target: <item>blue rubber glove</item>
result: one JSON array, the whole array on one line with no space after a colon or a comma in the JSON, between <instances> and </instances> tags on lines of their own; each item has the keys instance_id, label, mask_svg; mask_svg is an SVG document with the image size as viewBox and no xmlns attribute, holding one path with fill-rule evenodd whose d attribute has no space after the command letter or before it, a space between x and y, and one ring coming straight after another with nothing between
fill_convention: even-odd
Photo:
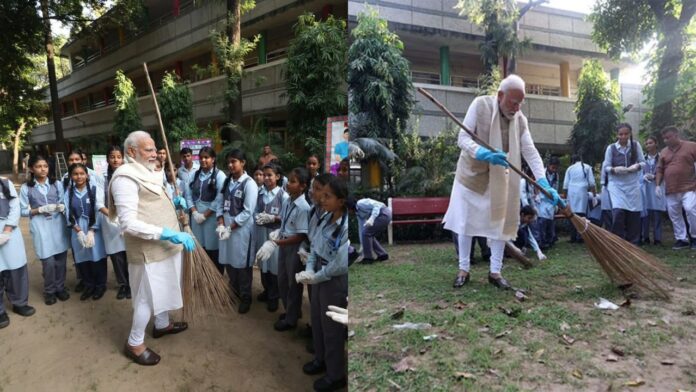
<instances>
[{"instance_id":1,"label":"blue rubber glove","mask_svg":"<svg viewBox=\"0 0 696 392\"><path fill-rule=\"evenodd\" d=\"M185 210L189 209L188 208L185 198L184 198L181 196L177 196L173 198L173 203L176 209L177 208L181 208Z\"/></svg>"},{"instance_id":2,"label":"blue rubber glove","mask_svg":"<svg viewBox=\"0 0 696 392\"><path fill-rule=\"evenodd\" d=\"M553 204L557 206L559 205L564 208L566 205L560 197L557 191L557 190L550 186L550 185L548 181L544 176L544 178L538 179L536 182L543 187L543 189L551 194L553 198L552 200ZM545 194L544 197L546 197Z\"/></svg>"},{"instance_id":3,"label":"blue rubber glove","mask_svg":"<svg viewBox=\"0 0 696 392\"><path fill-rule=\"evenodd\" d=\"M494 152L480 145L476 151L475 158L478 160L489 162L490 164L502 166L507 168L509 165L506 160L507 155L503 152L499 151Z\"/></svg>"},{"instance_id":4,"label":"blue rubber glove","mask_svg":"<svg viewBox=\"0 0 696 392\"><path fill-rule=\"evenodd\" d=\"M163 228L163 230L160 239L163 240L167 240L175 244L183 244L185 251L192 252L195 248L195 243L193 239L190 234L183 232L176 232L168 228Z\"/></svg>"}]
</instances>

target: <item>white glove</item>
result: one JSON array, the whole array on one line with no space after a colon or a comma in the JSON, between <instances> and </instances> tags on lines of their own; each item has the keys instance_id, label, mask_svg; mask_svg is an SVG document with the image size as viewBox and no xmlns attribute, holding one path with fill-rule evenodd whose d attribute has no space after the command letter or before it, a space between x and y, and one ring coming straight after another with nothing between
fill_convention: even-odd
<instances>
[{"instance_id":1,"label":"white glove","mask_svg":"<svg viewBox=\"0 0 696 392\"><path fill-rule=\"evenodd\" d=\"M231 235L231 231L227 226L223 225L218 225L216 229L216 232L218 236L218 239L221 241L227 240L230 236Z\"/></svg>"},{"instance_id":2,"label":"white glove","mask_svg":"<svg viewBox=\"0 0 696 392\"><path fill-rule=\"evenodd\" d=\"M262 212L256 215L256 224L259 225L264 225L275 222L275 216L264 212Z\"/></svg>"},{"instance_id":3,"label":"white glove","mask_svg":"<svg viewBox=\"0 0 696 392\"><path fill-rule=\"evenodd\" d=\"M202 224L206 219L205 215L196 211L192 213L193 220L194 219L198 225Z\"/></svg>"},{"instance_id":4,"label":"white glove","mask_svg":"<svg viewBox=\"0 0 696 392\"><path fill-rule=\"evenodd\" d=\"M308 284L312 284L314 277L314 273L306 271L302 271L300 272L295 274L295 278L297 283Z\"/></svg>"},{"instance_id":5,"label":"white glove","mask_svg":"<svg viewBox=\"0 0 696 392\"><path fill-rule=\"evenodd\" d=\"M269 239L273 241L276 241L280 239L280 230L278 229L276 230L275 230L269 234Z\"/></svg>"},{"instance_id":6,"label":"white glove","mask_svg":"<svg viewBox=\"0 0 696 392\"><path fill-rule=\"evenodd\" d=\"M655 191L655 193L656 197L660 199L663 198L664 194L664 191L662 187L660 186L656 186Z\"/></svg>"},{"instance_id":7,"label":"white glove","mask_svg":"<svg viewBox=\"0 0 696 392\"><path fill-rule=\"evenodd\" d=\"M11 237L11 233L2 232L1 234L0 232L0 246L4 245L9 241Z\"/></svg>"},{"instance_id":8,"label":"white glove","mask_svg":"<svg viewBox=\"0 0 696 392\"><path fill-rule=\"evenodd\" d=\"M364 227L370 227L374 225L374 221L375 219L374 217L370 217L364 224Z\"/></svg>"},{"instance_id":9,"label":"white glove","mask_svg":"<svg viewBox=\"0 0 696 392\"><path fill-rule=\"evenodd\" d=\"M84 247L88 249L94 247L95 243L94 232L91 230L89 230L87 234L85 236L84 243Z\"/></svg>"},{"instance_id":10,"label":"white glove","mask_svg":"<svg viewBox=\"0 0 696 392\"><path fill-rule=\"evenodd\" d=\"M48 214L52 213L56 211L56 204L48 204L46 205L41 206L38 208L38 212L44 214Z\"/></svg>"},{"instance_id":11,"label":"white glove","mask_svg":"<svg viewBox=\"0 0 696 392\"><path fill-rule=\"evenodd\" d=\"M345 325L349 325L349 314L348 309L339 307L332 305L328 306L329 311L326 312L326 315L336 322Z\"/></svg>"},{"instance_id":12,"label":"white glove","mask_svg":"<svg viewBox=\"0 0 696 392\"><path fill-rule=\"evenodd\" d=\"M296 253L298 254L303 265L305 265L310 254L308 251L303 248L299 248L301 249Z\"/></svg>"},{"instance_id":13,"label":"white glove","mask_svg":"<svg viewBox=\"0 0 696 392\"><path fill-rule=\"evenodd\" d=\"M652 182L655 178L655 175L653 174L648 173L643 176L644 181L648 182Z\"/></svg>"},{"instance_id":14,"label":"white glove","mask_svg":"<svg viewBox=\"0 0 696 392\"><path fill-rule=\"evenodd\" d=\"M261 247L257 252L255 260L257 264L265 261L269 259L278 246L276 243L271 240L267 240Z\"/></svg>"},{"instance_id":15,"label":"white glove","mask_svg":"<svg viewBox=\"0 0 696 392\"><path fill-rule=\"evenodd\" d=\"M627 168L628 170L628 172L633 173L639 171L641 168L640 164L636 163Z\"/></svg>"},{"instance_id":16,"label":"white glove","mask_svg":"<svg viewBox=\"0 0 696 392\"><path fill-rule=\"evenodd\" d=\"M594 195L593 196L591 192L588 192L588 195L592 208L596 208L600 201L599 197L598 197Z\"/></svg>"},{"instance_id":17,"label":"white glove","mask_svg":"<svg viewBox=\"0 0 696 392\"><path fill-rule=\"evenodd\" d=\"M540 261L542 260L546 260L547 258L547 256L540 250L537 251L537 256Z\"/></svg>"},{"instance_id":18,"label":"white glove","mask_svg":"<svg viewBox=\"0 0 696 392\"><path fill-rule=\"evenodd\" d=\"M612 169L615 175L616 174L621 175L629 173L629 169L625 167L621 166L616 166L618 167L613 167L613 169Z\"/></svg>"},{"instance_id":19,"label":"white glove","mask_svg":"<svg viewBox=\"0 0 696 392\"><path fill-rule=\"evenodd\" d=\"M86 236L84 232L85 231L79 231L77 234L77 240L79 244L83 247L86 247Z\"/></svg>"}]
</instances>

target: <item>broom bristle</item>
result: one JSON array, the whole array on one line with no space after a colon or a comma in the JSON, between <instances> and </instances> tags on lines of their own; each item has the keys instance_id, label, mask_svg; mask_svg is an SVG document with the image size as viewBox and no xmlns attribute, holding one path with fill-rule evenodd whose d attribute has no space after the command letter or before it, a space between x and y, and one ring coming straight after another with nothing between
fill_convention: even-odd
<instances>
[{"instance_id":1,"label":"broom bristle","mask_svg":"<svg viewBox=\"0 0 696 392\"><path fill-rule=\"evenodd\" d=\"M183 267L183 319L191 323L205 315L225 315L234 310L235 302L229 284L219 272L203 248L194 237L196 247L193 252L184 252ZM186 231L193 236L190 228L186 225Z\"/></svg>"},{"instance_id":2,"label":"broom bristle","mask_svg":"<svg viewBox=\"0 0 696 392\"><path fill-rule=\"evenodd\" d=\"M650 292L664 299L669 299L668 289L662 285L673 280L673 276L667 267L656 257L644 251L635 245L577 215L573 215L569 217L572 224L581 235L590 253L613 282L618 285L626 285L631 284L639 290Z\"/></svg>"}]
</instances>

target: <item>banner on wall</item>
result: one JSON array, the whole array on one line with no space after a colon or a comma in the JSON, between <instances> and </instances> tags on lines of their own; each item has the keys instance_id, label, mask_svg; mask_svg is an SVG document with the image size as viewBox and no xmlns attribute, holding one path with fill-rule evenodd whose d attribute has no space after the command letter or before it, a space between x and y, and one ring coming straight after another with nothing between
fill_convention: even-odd
<instances>
[{"instance_id":1,"label":"banner on wall","mask_svg":"<svg viewBox=\"0 0 696 392\"><path fill-rule=\"evenodd\" d=\"M198 155L200 150L204 147L213 147L212 139L194 139L182 140L180 143L180 149L187 147L191 149L193 158L194 161L198 161L199 157Z\"/></svg>"},{"instance_id":2,"label":"banner on wall","mask_svg":"<svg viewBox=\"0 0 696 392\"><path fill-rule=\"evenodd\" d=\"M348 116L327 117L325 164L324 163L325 172L329 172L336 175L342 159L348 157L348 143L349 139L348 124Z\"/></svg>"},{"instance_id":3,"label":"banner on wall","mask_svg":"<svg viewBox=\"0 0 696 392\"><path fill-rule=\"evenodd\" d=\"M107 173L108 167L107 155L92 155L92 163L93 169L99 176L103 176Z\"/></svg>"}]
</instances>

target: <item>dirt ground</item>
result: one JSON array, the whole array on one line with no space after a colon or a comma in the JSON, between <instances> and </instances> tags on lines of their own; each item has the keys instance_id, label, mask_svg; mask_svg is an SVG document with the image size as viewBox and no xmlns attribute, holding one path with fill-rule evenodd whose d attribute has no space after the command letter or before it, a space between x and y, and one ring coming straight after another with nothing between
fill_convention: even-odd
<instances>
[{"instance_id":1,"label":"dirt ground","mask_svg":"<svg viewBox=\"0 0 696 392\"><path fill-rule=\"evenodd\" d=\"M36 308L36 314L27 318L11 313L9 301L5 300L11 324L0 331L0 391L273 391L309 391L315 378L302 374L301 366L313 357L305 349L306 340L295 331L279 333L272 326L280 312L268 313L264 304L254 301L251 311L244 315L232 314L221 318L202 320L190 326L189 330L177 335L169 335L156 340L151 337L152 321L148 327L145 343L163 357L159 365L152 367L139 366L127 359L122 351L130 329L132 310L130 300L116 300L115 278L110 263L107 294L98 301L89 300L82 302L74 292L68 301L48 306L43 303L41 265L34 252L26 218L21 224L29 261L30 304ZM71 290L75 285L75 271L70 254L68 261L67 285ZM304 318L299 323L304 326L310 313L305 300ZM260 291L260 283L255 273L254 298Z\"/></svg>"}]
</instances>

